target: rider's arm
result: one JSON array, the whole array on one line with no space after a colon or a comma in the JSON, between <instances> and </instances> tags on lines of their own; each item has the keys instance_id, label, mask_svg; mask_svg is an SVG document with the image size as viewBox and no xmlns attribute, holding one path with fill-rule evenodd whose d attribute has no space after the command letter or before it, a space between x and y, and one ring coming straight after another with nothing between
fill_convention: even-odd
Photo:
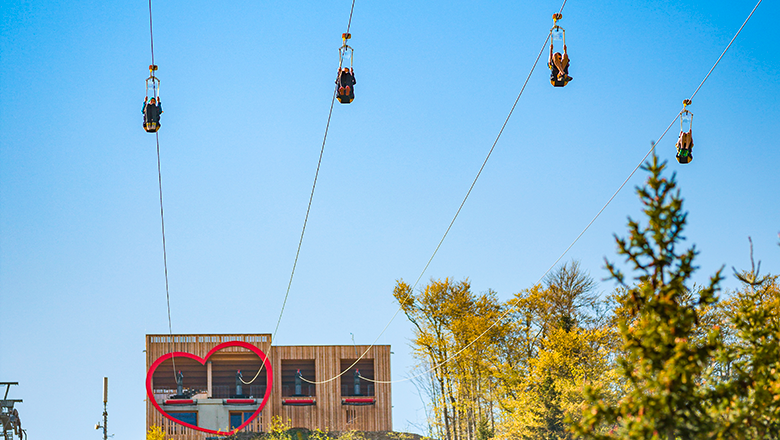
<instances>
[{"instance_id":1,"label":"rider's arm","mask_svg":"<svg viewBox=\"0 0 780 440\"><path fill-rule=\"evenodd\" d=\"M550 47L550 51L548 59L548 66L550 66L551 67L553 63L553 44L551 43Z\"/></svg>"}]
</instances>

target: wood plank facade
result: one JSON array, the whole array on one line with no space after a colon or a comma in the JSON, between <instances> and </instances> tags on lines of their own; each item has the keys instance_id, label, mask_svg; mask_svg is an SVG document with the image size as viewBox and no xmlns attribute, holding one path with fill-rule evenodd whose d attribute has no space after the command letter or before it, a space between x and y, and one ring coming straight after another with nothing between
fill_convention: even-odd
<instances>
[{"instance_id":1,"label":"wood plank facade","mask_svg":"<svg viewBox=\"0 0 780 440\"><path fill-rule=\"evenodd\" d=\"M271 385L270 397L260 415L246 427L245 431L263 432L274 416L279 416L293 427L334 431L392 431L391 385L371 382L370 380L390 381L390 345L365 346L271 346L271 334L199 334L195 335L146 335L146 373L160 357L172 352L187 352L202 359L215 347L226 342L240 341L258 348L268 356L272 370L273 383L266 385L266 371L261 371L250 385L242 385L242 394L256 399L257 405L241 405L222 408L222 403L235 402L236 385L235 372L240 369L245 382L250 382L262 364L257 354L244 347L226 347L212 354L203 366L199 361L178 356L164 361L157 366L151 380L154 397L160 407L171 413L194 413L201 418L211 406L229 412L231 417L250 413L257 408L265 392L266 386ZM202 440L216 435L189 428L163 417L147 397L146 427L161 426L170 440ZM176 371L182 371L184 384L188 394L195 394L184 400L170 400L176 393ZM225 418L217 429L221 431L230 431L229 423ZM207 426L204 418L195 422L199 426ZM366 355L355 365L356 359L367 350ZM297 371L303 379L296 382ZM165 405L168 401L177 405Z\"/></svg>"}]
</instances>

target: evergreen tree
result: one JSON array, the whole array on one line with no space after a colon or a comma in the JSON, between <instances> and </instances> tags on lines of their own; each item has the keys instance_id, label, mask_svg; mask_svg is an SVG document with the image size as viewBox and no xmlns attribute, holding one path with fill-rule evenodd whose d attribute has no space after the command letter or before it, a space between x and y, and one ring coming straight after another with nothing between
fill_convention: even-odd
<instances>
[{"instance_id":1,"label":"evergreen tree","mask_svg":"<svg viewBox=\"0 0 780 440\"><path fill-rule=\"evenodd\" d=\"M735 272L735 276L741 281L742 287L723 303L721 308L725 317L724 323L733 334L723 346L717 361L721 365L727 366L725 380L720 380L715 389L716 403L712 409L722 422L718 433L721 438L732 439L780 439L780 285L778 276L768 275L763 277L759 276L760 262L757 268L753 263L750 271ZM751 262L753 261L751 240Z\"/></svg>"},{"instance_id":2,"label":"evergreen tree","mask_svg":"<svg viewBox=\"0 0 780 440\"><path fill-rule=\"evenodd\" d=\"M564 427L564 414L559 401L560 397L560 393L556 390L553 378L548 374L538 388L537 394L541 405L537 414L542 423L539 427L533 429L534 434L531 438L537 439L554 440L560 440L569 438Z\"/></svg>"},{"instance_id":3,"label":"evergreen tree","mask_svg":"<svg viewBox=\"0 0 780 440\"><path fill-rule=\"evenodd\" d=\"M488 419L481 419L478 424L477 429L477 433L476 440L489 440L494 437L494 430L490 427Z\"/></svg>"},{"instance_id":4,"label":"evergreen tree","mask_svg":"<svg viewBox=\"0 0 780 440\"><path fill-rule=\"evenodd\" d=\"M618 323L623 345L623 353L617 360L625 388L625 395L614 404L601 399L606 390L595 388L588 390L585 415L572 429L583 438L601 439L617 438L626 439L688 439L711 438L717 424L708 409L709 390L702 382L702 375L718 347L718 328L708 329L704 338L696 337L702 316L707 306L715 303L722 272L716 272L707 285L695 290L689 287L690 279L695 269L693 262L697 252L694 247L679 251L687 216L674 175L669 180L662 175L666 165L655 156L642 167L650 174L646 184L637 190L646 220L645 225L628 218L629 238L616 238L619 252L636 274L635 284L629 285L624 274L613 263L607 262L608 271L623 289L617 298L619 311Z\"/></svg>"}]
</instances>

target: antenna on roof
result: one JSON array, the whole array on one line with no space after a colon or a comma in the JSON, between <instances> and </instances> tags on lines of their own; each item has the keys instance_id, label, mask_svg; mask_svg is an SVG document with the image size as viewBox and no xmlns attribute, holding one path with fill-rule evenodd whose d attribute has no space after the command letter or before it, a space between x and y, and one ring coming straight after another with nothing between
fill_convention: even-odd
<instances>
[{"instance_id":1,"label":"antenna on roof","mask_svg":"<svg viewBox=\"0 0 780 440\"><path fill-rule=\"evenodd\" d=\"M350 334L352 339L353 345L355 349L356 357L356 359L359 359L359 354L355 341L354 335L351 331Z\"/></svg>"}]
</instances>

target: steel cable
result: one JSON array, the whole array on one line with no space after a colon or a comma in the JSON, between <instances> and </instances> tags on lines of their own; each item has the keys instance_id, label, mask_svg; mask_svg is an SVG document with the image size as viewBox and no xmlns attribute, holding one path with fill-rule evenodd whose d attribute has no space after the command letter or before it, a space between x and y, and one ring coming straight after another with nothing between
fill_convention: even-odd
<instances>
[{"instance_id":1,"label":"steel cable","mask_svg":"<svg viewBox=\"0 0 780 440\"><path fill-rule=\"evenodd\" d=\"M167 261L167 255L164 218L162 185L161 178L161 161L160 156L159 133L155 131L157 157L158 179L161 221L162 241L163 253L166 297L167 313L170 339L169 344L169 352L173 352L173 341L171 311L170 303L169 284ZM154 56L152 9L152 1L149 0L150 36L151 60L153 67L155 62ZM171 358L172 362L174 378L176 375L175 359Z\"/></svg>"}]
</instances>

